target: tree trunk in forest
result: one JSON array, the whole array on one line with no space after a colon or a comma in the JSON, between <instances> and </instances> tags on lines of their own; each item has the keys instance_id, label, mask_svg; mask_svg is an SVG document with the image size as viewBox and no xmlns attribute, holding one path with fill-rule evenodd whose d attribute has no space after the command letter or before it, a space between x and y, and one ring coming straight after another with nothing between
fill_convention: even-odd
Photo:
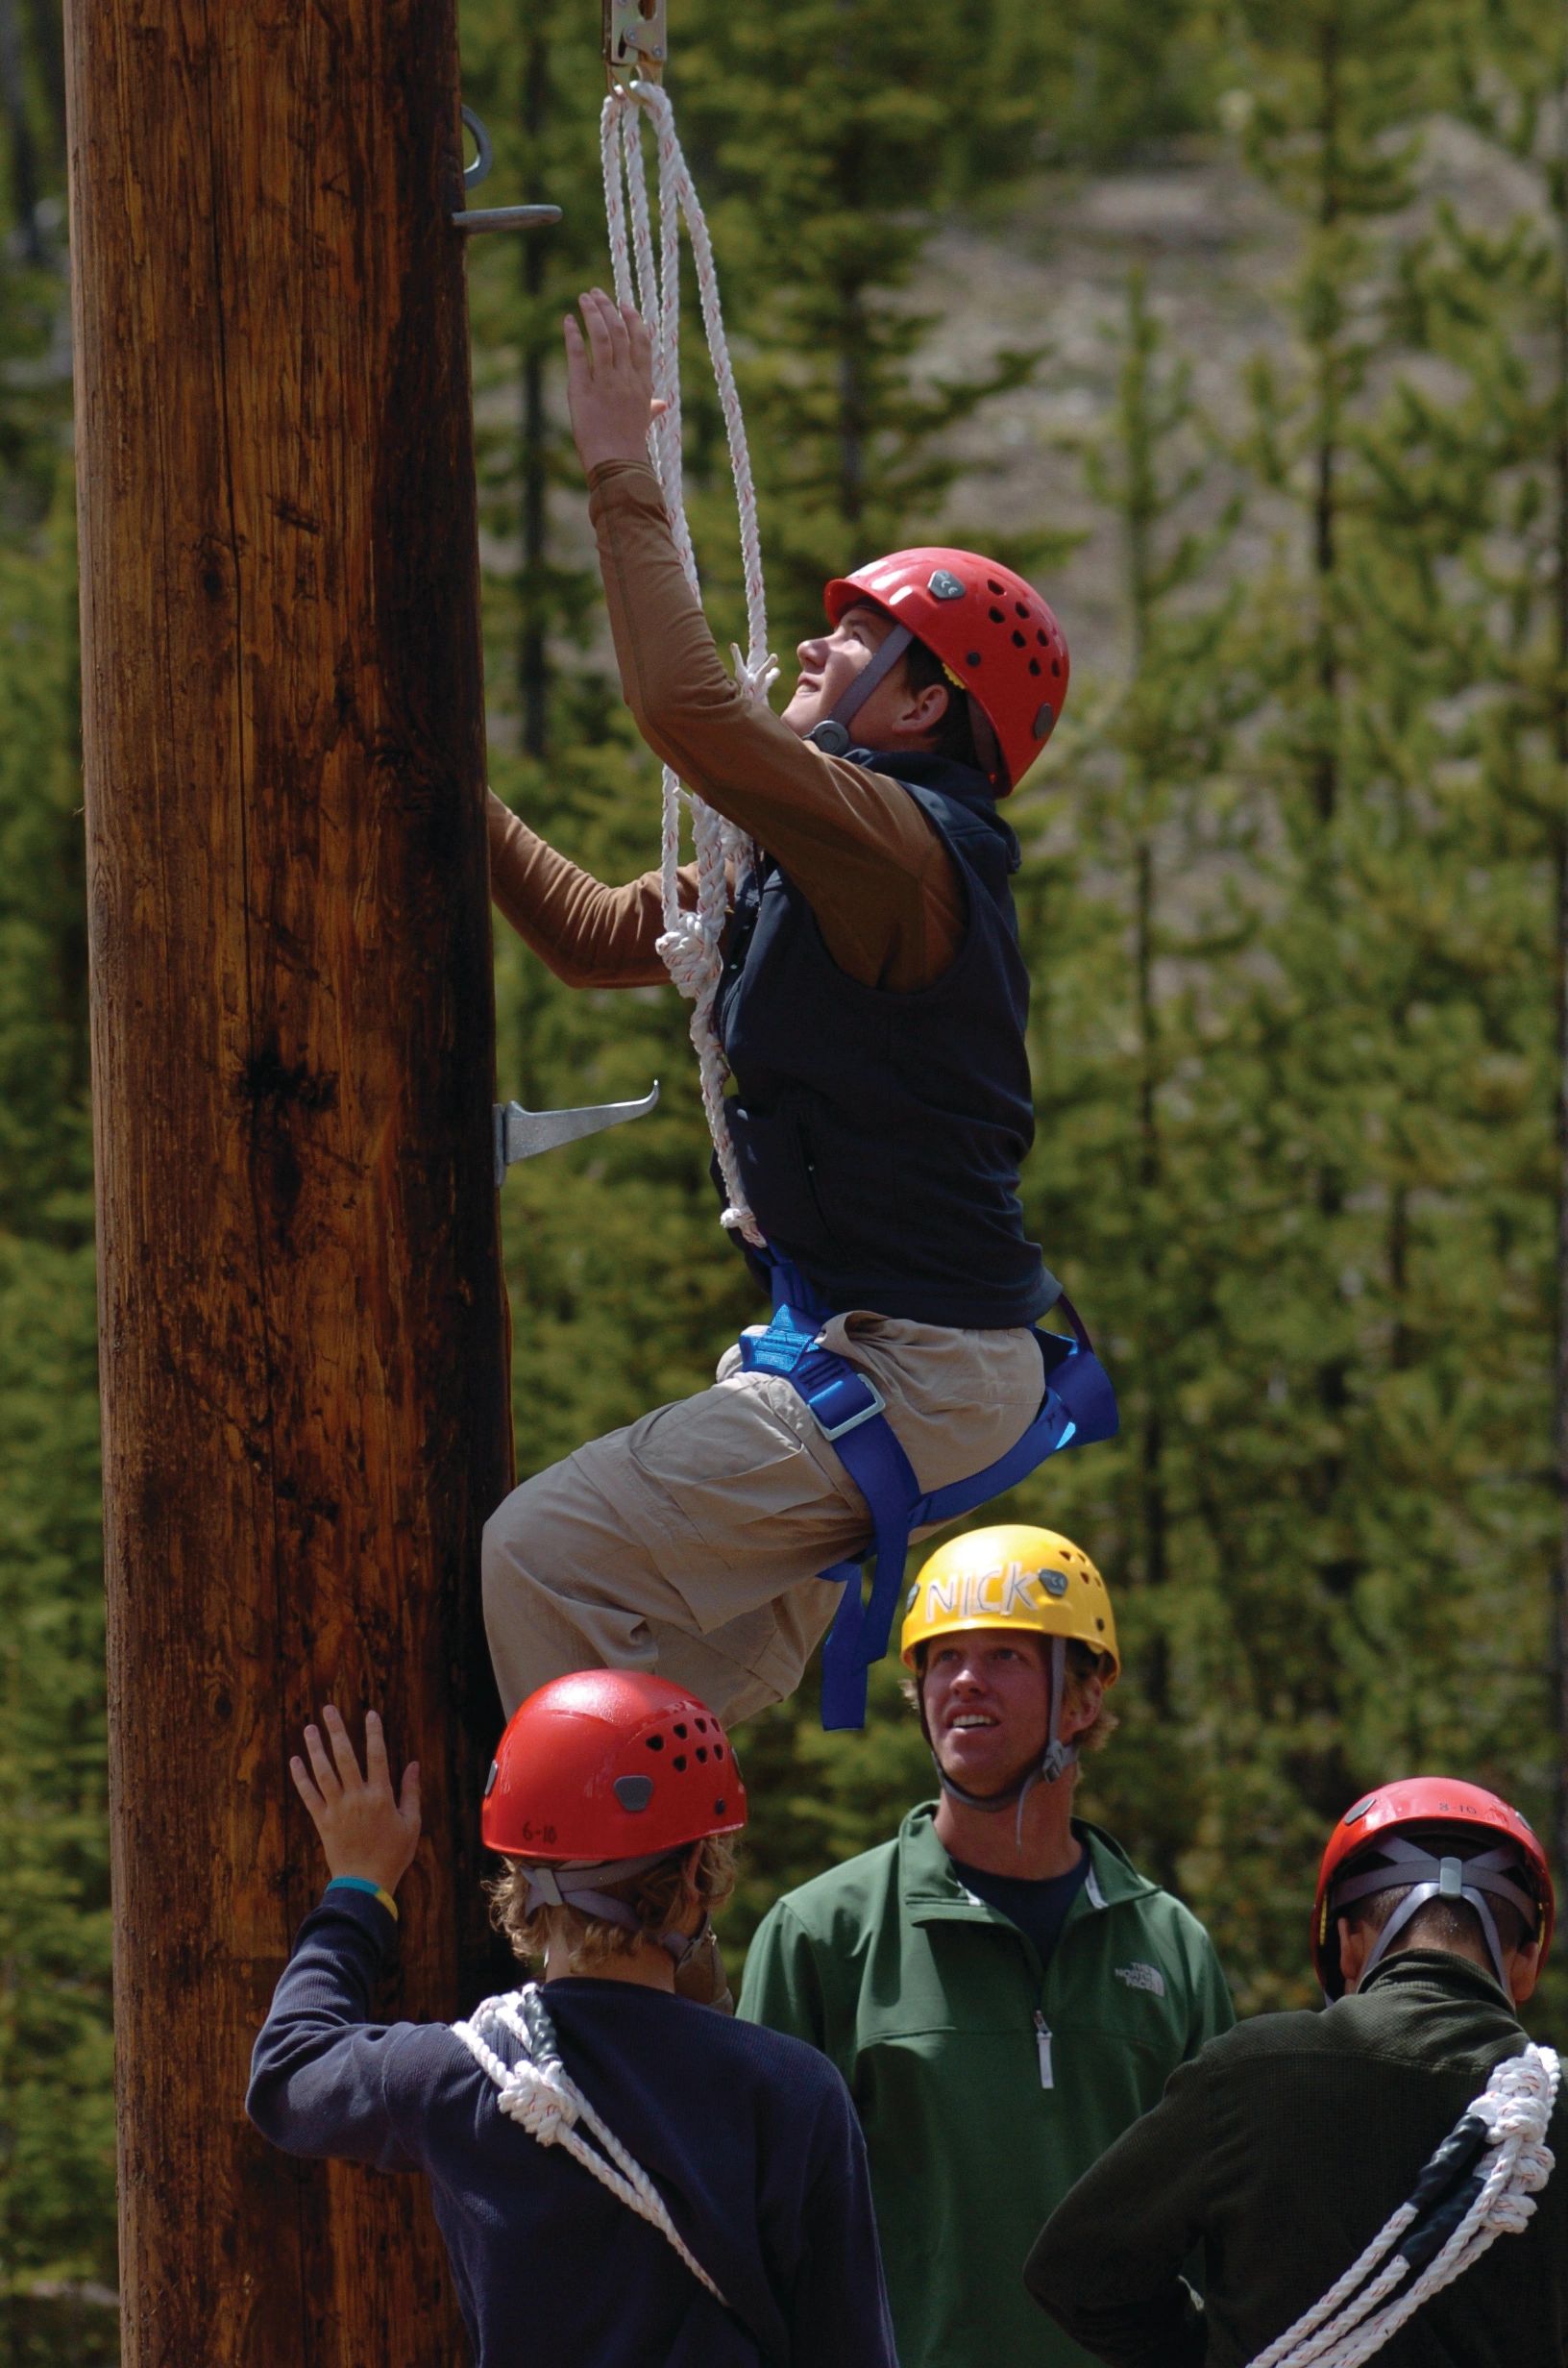
<instances>
[{"instance_id":1,"label":"tree trunk in forest","mask_svg":"<svg viewBox=\"0 0 1568 2368\"><path fill-rule=\"evenodd\" d=\"M10 155L11 210L23 260L37 267L44 259L37 215L39 192L38 161L30 120L19 26L12 0L0 0L0 110L4 112Z\"/></svg>"},{"instance_id":2,"label":"tree trunk in forest","mask_svg":"<svg viewBox=\"0 0 1568 2368\"><path fill-rule=\"evenodd\" d=\"M1553 1572L1551 1651L1553 1730L1557 1746L1553 1803L1555 1852L1559 1882L1568 1880L1568 814L1559 816L1556 859L1556 982L1557 1020L1557 1280L1555 1449L1558 1498L1557 1550ZM1565 40L1559 61L1556 154L1551 190L1556 220L1558 272L1555 295L1555 572L1552 625L1556 669L1551 705L1551 738L1559 785L1568 782L1568 44Z\"/></svg>"},{"instance_id":3,"label":"tree trunk in forest","mask_svg":"<svg viewBox=\"0 0 1568 2368\"><path fill-rule=\"evenodd\" d=\"M297 1925L326 1871L285 1769L305 1716L325 1701L384 1710L391 1753L422 1763L427 1836L403 1893L401 2011L448 2016L470 1999L486 1962L477 1826L479 1785L498 1721L477 1602L478 1531L509 1474L492 1131L493 1045L474 479L461 240L457 64L453 0L337 0L331 9L276 11L256 0L69 0L67 18L81 499L84 713L99 1221L124 2338L126 2367L421 2368L460 2349L449 2275L422 2184L275 2155L242 2119L248 2053Z\"/></svg>"},{"instance_id":4,"label":"tree trunk in forest","mask_svg":"<svg viewBox=\"0 0 1568 2368\"><path fill-rule=\"evenodd\" d=\"M546 357L558 332L541 318L541 301L546 282L547 258L540 240L526 237L522 243L522 268L527 325L522 372L521 524L522 528L521 627L518 668L523 747L527 755L542 764L549 755L551 681L545 610L541 593L547 557L548 456L546 447L545 379ZM536 25L528 35L524 80L524 120L531 157L536 156L545 132L551 97L549 42L542 26Z\"/></svg>"}]
</instances>

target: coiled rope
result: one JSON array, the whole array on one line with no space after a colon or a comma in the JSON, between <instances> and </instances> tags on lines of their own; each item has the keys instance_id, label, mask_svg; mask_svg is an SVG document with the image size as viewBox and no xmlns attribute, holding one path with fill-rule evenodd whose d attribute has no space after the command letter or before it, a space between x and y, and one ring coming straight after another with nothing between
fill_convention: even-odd
<instances>
[{"instance_id":1,"label":"coiled rope","mask_svg":"<svg viewBox=\"0 0 1568 2368\"><path fill-rule=\"evenodd\" d=\"M696 267L701 313L723 415L736 493L747 619L747 651L732 645L737 683L748 698L762 699L779 672L767 649L766 608L754 488L742 413L724 332L714 259L707 225L679 143L670 101L658 85L637 80L613 89L601 110L600 137L610 250L617 302L636 305L650 333L655 395L668 407L649 431L649 447L688 583L699 598L698 577L683 500L679 368L679 229L685 221ZM689 1031L698 1055L703 1106L727 1199L722 1221L760 1248L764 1238L745 1197L725 1115L723 1090L728 1074L713 1016L722 971L720 944L729 906L728 867L747 859L744 835L680 784L672 768L664 768L661 875L663 930L656 947L674 983L694 1003ZM682 802L690 810L699 894L696 913L681 909L678 892ZM658 243L655 249L642 140L644 115L653 123L657 143Z\"/></svg>"},{"instance_id":2,"label":"coiled rope","mask_svg":"<svg viewBox=\"0 0 1568 2368\"><path fill-rule=\"evenodd\" d=\"M627 2208L659 2231L700 2284L726 2308L721 2289L685 2244L651 2179L609 2130L564 2069L553 2026L538 1986L531 1983L519 1991L484 2000L470 2019L451 2027L499 2090L499 2108L543 2146L558 2144ZM516 2061L508 2064L496 2051L489 2036L500 2029L511 2035L523 2051ZM597 2142L590 2146L582 2129Z\"/></svg>"},{"instance_id":3,"label":"coiled rope","mask_svg":"<svg viewBox=\"0 0 1568 2368\"><path fill-rule=\"evenodd\" d=\"M1435 2293L1458 2279L1501 2234L1521 2232L1535 2209L1534 2198L1556 2166L1545 2137L1558 2090L1560 2066L1555 2050L1532 2045L1498 2065L1454 2135L1458 2139L1471 2120L1484 2126L1483 2145L1492 2158L1466 2183L1476 2190L1452 2232L1408 2286L1395 2290L1427 2251L1410 2232L1419 2221L1434 2217L1421 2182L1413 2197L1394 2213L1354 2264L1319 2301L1250 2364L1250 2368L1360 2368ZM1442 2149L1428 2171L1440 2166Z\"/></svg>"}]
</instances>

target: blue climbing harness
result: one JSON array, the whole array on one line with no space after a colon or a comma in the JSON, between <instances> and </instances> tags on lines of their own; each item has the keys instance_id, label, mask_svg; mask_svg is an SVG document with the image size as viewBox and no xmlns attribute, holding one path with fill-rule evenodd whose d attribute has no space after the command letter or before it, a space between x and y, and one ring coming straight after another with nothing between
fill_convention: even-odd
<instances>
[{"instance_id":1,"label":"blue climbing harness","mask_svg":"<svg viewBox=\"0 0 1568 2368\"><path fill-rule=\"evenodd\" d=\"M1007 1491L1056 1452L1071 1444L1091 1443L1115 1436L1119 1421L1114 1389L1076 1313L1064 1295L1057 1303L1071 1324L1074 1337L1035 1329L1043 1368L1041 1409L1013 1448L981 1471L939 1489L923 1492L885 1413L885 1400L869 1378L842 1355L821 1345L821 1327L831 1316L794 1264L769 1251L774 1315L769 1325L747 1327L739 1344L744 1370L778 1373L792 1384L866 1500L873 1536L861 1554L821 1572L821 1578L842 1585L843 1594L823 1649L821 1717L824 1730L858 1728L865 1724L869 1667L887 1651L913 1530L957 1517ZM862 1563L868 1551L874 1554L874 1576L869 1599L863 1602Z\"/></svg>"}]
</instances>

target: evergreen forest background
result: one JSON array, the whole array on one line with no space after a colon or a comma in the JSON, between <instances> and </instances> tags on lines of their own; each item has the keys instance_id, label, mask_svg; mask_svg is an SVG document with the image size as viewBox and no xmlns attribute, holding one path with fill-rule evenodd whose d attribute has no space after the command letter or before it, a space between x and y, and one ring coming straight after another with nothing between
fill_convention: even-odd
<instances>
[{"instance_id":1,"label":"evergreen forest background","mask_svg":"<svg viewBox=\"0 0 1568 2368\"><path fill-rule=\"evenodd\" d=\"M1563 1527L1568 1498L1568 1141L1563 1082L1568 918L1568 17L1557 0L795 0L778 12L674 0L671 89L713 224L759 479L775 649L813 629L822 579L899 542L972 540L1023 567L1053 599L1075 652L1072 702L1044 759L1016 799L1040 1137L1024 1181L1030 1225L1093 1326L1122 1394L1120 1440L1048 1467L1011 1504L1085 1543L1115 1591L1127 1662L1118 1739L1089 1773L1082 1803L1210 1921L1244 2012L1307 2001L1306 1900L1327 1824L1373 1781L1420 1766L1455 1768L1505 1789L1565 1854ZM0 1L0 2364L115 2357L109 1919L61 37L57 0ZM597 150L599 11L580 0L464 0L465 93L495 135L498 187L563 205L558 233L476 252L471 272L494 786L568 852L614 879L655 859L657 787L610 680L555 360L564 304L605 271ZM666 1088L654 1119L515 1172L504 1196L521 1469L695 1387L754 1306L716 1226L683 1010L672 991L572 995L498 934L502 1089L538 1105ZM810 1689L742 1736L756 1813L731 1934L741 1941L778 1888L885 1836L928 1784L922 1747L885 1670L865 1739L821 1736ZM722 434L695 367L687 410L692 508L722 643L740 614ZM1568 1974L1557 1966L1531 2021L1564 2042Z\"/></svg>"}]
</instances>

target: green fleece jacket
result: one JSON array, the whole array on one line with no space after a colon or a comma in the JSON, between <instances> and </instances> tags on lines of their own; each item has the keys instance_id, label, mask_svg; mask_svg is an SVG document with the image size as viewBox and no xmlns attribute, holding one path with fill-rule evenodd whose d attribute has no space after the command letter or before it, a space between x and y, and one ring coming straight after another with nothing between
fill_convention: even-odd
<instances>
[{"instance_id":1,"label":"green fleece jacket","mask_svg":"<svg viewBox=\"0 0 1568 2368\"><path fill-rule=\"evenodd\" d=\"M758 1931L747 1965L740 2013L817 2045L844 2073L861 2115L902 2368L1079 2368L1090 2356L1035 2310L1021 2282L1022 2264L1044 2215L1117 2135L1158 2101L1169 2072L1235 2019L1226 1985L1206 1932L1179 1902L1138 1874L1107 1835L1075 1821L1091 1862L1047 1968L1016 1924L962 1887L926 1805L910 1813L894 1840L831 1870L778 1901Z\"/></svg>"},{"instance_id":2,"label":"green fleece jacket","mask_svg":"<svg viewBox=\"0 0 1568 2368\"><path fill-rule=\"evenodd\" d=\"M1494 2065L1526 2044L1518 2017L1487 1972L1451 1952L1416 1948L1385 1960L1360 1993L1320 2011L1262 2015L1216 2041L1173 2078L1164 2101L1103 2157L1051 2218L1028 2262L1027 2281L1040 2301L1101 2360L1126 2368L1243 2368L1335 2283L1410 2191L1424 2163L1484 2085ZM1563 2368L1568 2356L1568 2097L1559 2094L1548 2136L1557 2163L1524 2232L1505 2234L1448 2288L1433 2296L1376 2356L1377 2368ZM1182 2282L1182 2261L1201 2245L1205 2292L1201 2309Z\"/></svg>"}]
</instances>

